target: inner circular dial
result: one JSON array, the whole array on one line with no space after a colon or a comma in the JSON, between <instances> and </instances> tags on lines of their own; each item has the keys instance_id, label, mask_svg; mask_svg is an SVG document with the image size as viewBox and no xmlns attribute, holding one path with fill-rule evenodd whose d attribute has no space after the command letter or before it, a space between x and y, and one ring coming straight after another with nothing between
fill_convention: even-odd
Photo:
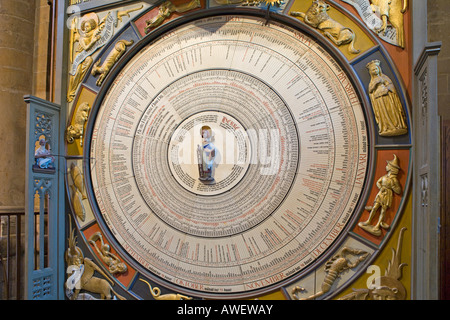
<instances>
[{"instance_id":1,"label":"inner circular dial","mask_svg":"<svg viewBox=\"0 0 450 320\"><path fill-rule=\"evenodd\" d=\"M231 189L242 180L251 162L257 161L251 159L251 146L248 134L240 122L228 114L217 111L203 111L189 117L181 123L172 136L169 146L169 166L172 174L179 184L187 190L199 195L216 195L227 191ZM205 202L212 197L206 197Z\"/></svg>"},{"instance_id":2,"label":"inner circular dial","mask_svg":"<svg viewBox=\"0 0 450 320\"><path fill-rule=\"evenodd\" d=\"M172 227L189 234L207 237L221 237L240 233L255 226L269 216L280 205L287 195L294 179L298 160L298 139L294 121L282 100L262 82L246 74L228 70L207 70L188 75L167 86L151 103L152 107L145 110L139 123L133 146L133 174L141 195L152 212ZM179 123L175 130L165 128L172 123Z\"/></svg>"},{"instance_id":3,"label":"inner circular dial","mask_svg":"<svg viewBox=\"0 0 450 320\"><path fill-rule=\"evenodd\" d=\"M260 18L219 16L204 19L179 27L145 47L126 64L109 89L99 107L91 134L90 157L94 159L90 167L91 184L99 215L118 243L143 269L183 290L191 289L201 294L245 294L279 285L317 260L341 234L358 204L367 170L368 152L365 117L355 89L344 70L318 43L299 31L274 22L266 26Z\"/></svg>"}]
</instances>

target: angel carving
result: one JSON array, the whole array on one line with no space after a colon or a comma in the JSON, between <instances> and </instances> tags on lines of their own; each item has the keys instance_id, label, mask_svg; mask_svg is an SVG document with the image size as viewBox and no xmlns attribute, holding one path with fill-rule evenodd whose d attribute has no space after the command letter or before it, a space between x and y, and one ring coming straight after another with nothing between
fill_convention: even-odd
<instances>
[{"instance_id":1,"label":"angel carving","mask_svg":"<svg viewBox=\"0 0 450 320\"><path fill-rule=\"evenodd\" d=\"M376 32L385 34L388 26L388 21L396 31L396 41L398 45L403 49L405 45L404 26L404 19L403 15L406 11L407 5L407 0L403 0L403 6L402 4L402 0L371 0L371 7L373 12L379 11L382 21L382 26L375 29Z\"/></svg>"},{"instance_id":2,"label":"angel carving","mask_svg":"<svg viewBox=\"0 0 450 320\"><path fill-rule=\"evenodd\" d=\"M71 20L70 34L69 55L71 66L69 73L70 74L67 98L68 103L73 101L77 88L93 63L93 58L90 56L110 41L114 34L114 28L117 27L118 23L123 21L124 16L130 17L130 13L142 9L143 5L122 11L112 11L107 13L101 20L98 15L92 12L83 15L80 20L77 16Z\"/></svg>"},{"instance_id":3,"label":"angel carving","mask_svg":"<svg viewBox=\"0 0 450 320\"><path fill-rule=\"evenodd\" d=\"M74 99L76 90L78 86L93 62L91 55L95 50L92 50L101 37L101 32L103 29L108 15L100 20L96 13L88 13L83 16L79 22L77 18L72 19L70 34L70 62L73 63L76 68L75 73L70 75L69 83L69 87L67 95L67 101L70 102Z\"/></svg>"}]
</instances>

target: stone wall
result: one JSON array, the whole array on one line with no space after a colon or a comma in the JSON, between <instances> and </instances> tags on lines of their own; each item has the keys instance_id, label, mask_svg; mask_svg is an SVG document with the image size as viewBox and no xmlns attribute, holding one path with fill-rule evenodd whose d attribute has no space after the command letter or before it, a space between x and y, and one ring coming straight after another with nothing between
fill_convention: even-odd
<instances>
[{"instance_id":1,"label":"stone wall","mask_svg":"<svg viewBox=\"0 0 450 320\"><path fill-rule=\"evenodd\" d=\"M24 207L25 169L24 171L25 157L26 113L26 106L23 100L23 96L32 92L34 44L35 14L35 1L23 0L2 0L0 4L0 58L0 141L3 150L0 154L0 208L5 207Z\"/></svg>"},{"instance_id":2,"label":"stone wall","mask_svg":"<svg viewBox=\"0 0 450 320\"><path fill-rule=\"evenodd\" d=\"M442 120L446 120L450 119L450 32L450 0L429 0L427 7L428 12L427 16L428 22L428 42L442 41L442 45L441 50L438 56L438 94L439 114L442 118Z\"/></svg>"},{"instance_id":3,"label":"stone wall","mask_svg":"<svg viewBox=\"0 0 450 320\"><path fill-rule=\"evenodd\" d=\"M0 212L12 208L16 209L23 208L25 204L25 148L26 126L26 105L23 100L24 95L31 94L48 100L47 76L48 46L50 7L47 0L1 0L0 5L0 62L0 141L4 151L0 153Z\"/></svg>"}]
</instances>

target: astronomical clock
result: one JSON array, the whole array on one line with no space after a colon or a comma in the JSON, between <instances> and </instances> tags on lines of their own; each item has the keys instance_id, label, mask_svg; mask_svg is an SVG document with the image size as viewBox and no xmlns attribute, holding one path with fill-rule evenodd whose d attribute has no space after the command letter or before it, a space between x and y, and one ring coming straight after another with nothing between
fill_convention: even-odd
<instances>
[{"instance_id":1,"label":"astronomical clock","mask_svg":"<svg viewBox=\"0 0 450 320\"><path fill-rule=\"evenodd\" d=\"M408 236L411 135L408 77L401 63L408 63L409 7L369 0L323 1L168 0L164 1L122 1L71 3L68 24L70 28L67 85L68 121L65 134L67 163L66 188L70 210L66 259L67 269L66 294L68 299L348 299L407 298L409 289L408 268L402 248ZM92 285L99 280L104 286Z\"/></svg>"}]
</instances>

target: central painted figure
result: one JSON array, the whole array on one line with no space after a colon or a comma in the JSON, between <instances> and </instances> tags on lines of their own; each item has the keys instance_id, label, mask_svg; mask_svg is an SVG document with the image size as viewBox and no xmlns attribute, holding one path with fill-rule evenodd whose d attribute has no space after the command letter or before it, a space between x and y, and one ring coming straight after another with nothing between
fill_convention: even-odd
<instances>
[{"instance_id":1,"label":"central painted figure","mask_svg":"<svg viewBox=\"0 0 450 320\"><path fill-rule=\"evenodd\" d=\"M197 154L198 154L199 172L199 180L205 183L214 183L214 172L217 165L215 164L216 154L216 148L212 142L214 137L212 129L208 126L202 126L201 130L202 142L202 146L198 145Z\"/></svg>"}]
</instances>

